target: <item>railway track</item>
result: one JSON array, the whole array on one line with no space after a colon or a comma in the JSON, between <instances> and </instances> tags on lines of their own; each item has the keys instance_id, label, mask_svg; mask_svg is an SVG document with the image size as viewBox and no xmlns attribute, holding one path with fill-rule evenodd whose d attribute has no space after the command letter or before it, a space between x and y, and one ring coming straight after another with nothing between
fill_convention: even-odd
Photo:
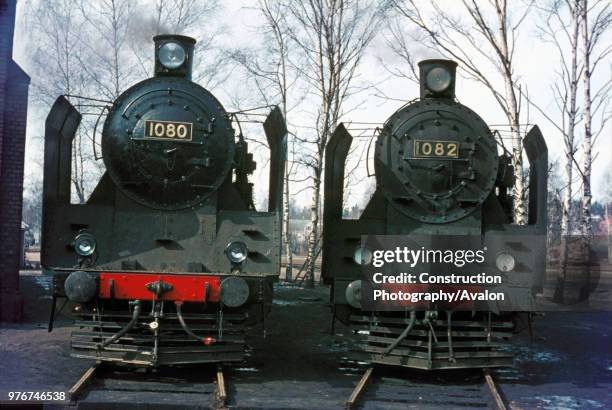
<instances>
[{"instance_id":1,"label":"railway track","mask_svg":"<svg viewBox=\"0 0 612 410\"><path fill-rule=\"evenodd\" d=\"M495 381L488 369L481 370L480 372L456 370L444 372L423 373L418 371L411 373L412 377L406 377L406 373L399 369L394 369L372 366L367 368L351 394L345 403L346 409L378 409L382 410L436 408L489 408L497 410L506 410L508 406Z\"/></svg>"},{"instance_id":2,"label":"railway track","mask_svg":"<svg viewBox=\"0 0 612 410\"><path fill-rule=\"evenodd\" d=\"M68 392L70 400L80 408L98 408L102 405L109 408L128 408L132 405L174 406L179 405L183 408L208 408L220 410L227 408L228 398L228 392L223 369L220 365L215 368L199 366L173 367L156 369L146 368L121 367L105 363L97 362L85 371Z\"/></svg>"}]
</instances>

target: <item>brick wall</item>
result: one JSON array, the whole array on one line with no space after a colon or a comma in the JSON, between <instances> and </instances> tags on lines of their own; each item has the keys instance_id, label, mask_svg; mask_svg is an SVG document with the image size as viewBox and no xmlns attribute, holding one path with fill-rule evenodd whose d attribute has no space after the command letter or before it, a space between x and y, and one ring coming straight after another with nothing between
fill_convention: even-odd
<instances>
[{"instance_id":1,"label":"brick wall","mask_svg":"<svg viewBox=\"0 0 612 410\"><path fill-rule=\"evenodd\" d=\"M19 292L20 237L22 206L24 160L29 76L12 60L13 38L15 18L16 0L0 0L0 319L12 321L21 319L22 302Z\"/></svg>"},{"instance_id":2,"label":"brick wall","mask_svg":"<svg viewBox=\"0 0 612 410\"><path fill-rule=\"evenodd\" d=\"M7 72L9 65L10 58L6 57L12 55L12 40L14 28L14 20L15 8L13 0L0 0L0 90L3 92L0 92L0 161L2 156L2 141L4 122L4 112L3 108L5 104L4 86L7 81Z\"/></svg>"}]
</instances>

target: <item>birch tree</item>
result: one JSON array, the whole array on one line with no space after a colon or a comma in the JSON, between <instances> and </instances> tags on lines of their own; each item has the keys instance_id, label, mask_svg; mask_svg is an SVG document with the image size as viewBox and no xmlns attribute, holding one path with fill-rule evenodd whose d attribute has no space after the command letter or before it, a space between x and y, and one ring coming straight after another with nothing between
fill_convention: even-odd
<instances>
[{"instance_id":1,"label":"birch tree","mask_svg":"<svg viewBox=\"0 0 612 410\"><path fill-rule=\"evenodd\" d=\"M206 20L213 13L215 8L218 7L216 1L206 0L156 0L155 5L155 34L174 33L183 33L193 29L196 26Z\"/></svg>"},{"instance_id":2,"label":"birch tree","mask_svg":"<svg viewBox=\"0 0 612 410\"><path fill-rule=\"evenodd\" d=\"M599 9L589 8L586 0L573 0L562 2L553 2L549 8L541 8L545 14L544 23L538 27L543 39L554 46L559 57L556 79L552 87L552 93L557 108L561 116L560 121L547 110L528 98L529 102L560 132L564 142L564 164L565 178L564 185L557 195L561 197L562 207L560 253L560 267L555 294L555 301L564 302L565 287L571 237L575 223L580 225L584 246L589 244L591 233L591 217L590 213L591 199L590 179L592 159L593 121L593 104L597 112L604 114L596 127L596 136L602 131L609 117L606 112L606 102L609 97L611 80L606 81L595 93L595 100L591 95L590 79L593 69L591 60L595 46L584 40L592 37L596 43L609 25L610 17L607 4ZM578 163L579 151L576 142L581 135L578 125L582 120L584 124L584 133L582 141L582 163ZM582 198L581 205L574 200L574 183L582 183ZM595 57L596 67L610 52L610 47L604 49ZM588 26L588 15L597 15L595 24L590 30ZM584 262L588 262L588 246L583 251ZM581 79L583 87L581 101L579 88ZM571 215L579 214L579 221ZM577 175L574 179L574 170Z\"/></svg>"},{"instance_id":3,"label":"birch tree","mask_svg":"<svg viewBox=\"0 0 612 410\"><path fill-rule=\"evenodd\" d=\"M256 9L263 18L263 24L258 27L258 31L262 36L263 48L254 50L236 50L230 53L230 58L244 69L258 96L257 101L266 105L279 105L285 119L288 123L288 115L302 99L295 90L298 85L298 72L290 62L291 41L286 13L287 1L258 0ZM290 214L290 185L294 164L290 157L292 144L289 139L287 146L283 194L283 239L286 257L286 280L291 281L292 277L293 254L291 249ZM290 92L292 96L293 102L290 102Z\"/></svg>"},{"instance_id":4,"label":"birch tree","mask_svg":"<svg viewBox=\"0 0 612 410\"><path fill-rule=\"evenodd\" d=\"M609 167L605 172L603 178L605 182L604 183L603 191L601 194L601 201L604 205L604 213L603 211L604 219L604 227L603 232L607 237L607 243L608 255L612 254L612 210L610 209L612 205L612 168Z\"/></svg>"},{"instance_id":5,"label":"birch tree","mask_svg":"<svg viewBox=\"0 0 612 410\"><path fill-rule=\"evenodd\" d=\"M224 28L216 23L223 20L216 15L224 8L215 0L156 0L156 19L155 34L162 34L166 33L190 35L197 40L194 51L199 58L195 59L193 70L193 81L200 83L210 88L214 88L225 80L227 76L222 74L223 57L221 53L217 52L215 44L219 36L224 33Z\"/></svg>"},{"instance_id":6,"label":"birch tree","mask_svg":"<svg viewBox=\"0 0 612 410\"><path fill-rule=\"evenodd\" d=\"M73 0L54 0L37 3L27 16L34 43L38 45L31 54L33 71L32 94L32 100L44 110L48 109L59 95L80 95L86 93L87 83L82 65L84 52L80 38L80 34L83 28L84 22L75 9ZM71 174L72 192L78 203L84 203L86 199L88 186L87 181L88 171L85 165L92 158L86 147L87 140L84 136L82 130L79 130L73 142L72 153L72 167ZM79 102L73 98L69 97L75 105Z\"/></svg>"},{"instance_id":7,"label":"birch tree","mask_svg":"<svg viewBox=\"0 0 612 410\"><path fill-rule=\"evenodd\" d=\"M81 61L81 66L95 90L97 96L113 101L134 81L134 72L130 69L133 62L128 52L127 41L131 25L134 21L134 2L130 0L102 0L94 2L80 0L74 2L86 24L80 35L82 47L87 51L86 59Z\"/></svg>"},{"instance_id":8,"label":"birch tree","mask_svg":"<svg viewBox=\"0 0 612 410\"><path fill-rule=\"evenodd\" d=\"M515 68L515 50L519 28L531 9L531 2L520 10L509 13L507 0L495 0L479 3L474 0L462 0L460 9L465 15L465 19L454 15L451 10L456 9L456 2L450 9L447 2L418 3L414 0L393 0L393 8L401 20L410 22L418 28L417 35L408 34L403 29L406 24L390 25L391 34L398 39L403 39L407 35L412 37L419 46L426 46L459 63L459 68L467 77L480 83L488 89L507 118L512 144L512 163L515 175L514 197L515 211L514 219L517 224L526 224L525 190L522 155L521 108L521 99L520 86ZM402 60L409 62L414 60L405 47L396 47L393 51L399 55ZM431 7L430 13L426 13L426 7ZM406 67L415 73L414 67ZM494 75L490 74L492 67Z\"/></svg>"},{"instance_id":9,"label":"birch tree","mask_svg":"<svg viewBox=\"0 0 612 410\"><path fill-rule=\"evenodd\" d=\"M574 166L576 150L575 142L577 127L579 121L578 106L578 85L582 69L579 65L578 58L580 27L581 0L572 0L564 3L554 2L551 8L544 10L545 16L543 24L538 27L542 39L555 47L559 60L556 71L557 79L551 87L555 103L561 118L554 123L562 136L564 148L564 185L557 195L561 196L560 267L555 296L556 300L562 301L568 261L569 245L568 237L572 234L572 215L574 175Z\"/></svg>"},{"instance_id":10,"label":"birch tree","mask_svg":"<svg viewBox=\"0 0 612 410\"><path fill-rule=\"evenodd\" d=\"M223 63L222 54L216 48L216 40L224 31L217 14L223 9L216 0L156 0L150 3L137 3L138 8L133 17L134 23L130 33L129 46L137 62L137 66L143 79L152 74L153 60L153 54L150 47L153 36L161 34L178 34L192 36L197 40L194 52L197 57L194 61L193 74L193 80L208 87L213 88L228 78L221 67Z\"/></svg>"},{"instance_id":11,"label":"birch tree","mask_svg":"<svg viewBox=\"0 0 612 410\"><path fill-rule=\"evenodd\" d=\"M295 0L290 3L289 10L292 20L291 37L299 49L303 59L296 68L310 87L316 103L315 122L312 138L301 139L304 148L299 162L306 167L312 192L310 210L310 231L308 239L307 264L308 286L314 287L315 263L318 253L321 190L324 153L331 134L344 112L347 99L356 92L355 79L358 67L366 49L376 33L380 19L385 11L385 5L381 2L364 4L358 0L315 0L299 1Z\"/></svg>"},{"instance_id":12,"label":"birch tree","mask_svg":"<svg viewBox=\"0 0 612 410\"><path fill-rule=\"evenodd\" d=\"M591 171L592 167L594 134L593 117L597 111L602 111L603 115L599 130L603 129L605 123L610 117L610 111L606 112L612 81L610 75L607 82L594 93L591 92L591 80L593 73L601 62L608 60L612 50L612 45L608 43L601 48L601 41L604 35L610 27L612 20L612 8L608 1L594 1L590 7L588 0L582 0L582 6L580 10L580 20L582 28L582 45L581 50L584 69L583 82L583 107L584 134L582 146L582 189L581 212L581 232L588 246L592 235L591 206L592 197L591 182ZM597 130L594 137L598 135Z\"/></svg>"}]
</instances>

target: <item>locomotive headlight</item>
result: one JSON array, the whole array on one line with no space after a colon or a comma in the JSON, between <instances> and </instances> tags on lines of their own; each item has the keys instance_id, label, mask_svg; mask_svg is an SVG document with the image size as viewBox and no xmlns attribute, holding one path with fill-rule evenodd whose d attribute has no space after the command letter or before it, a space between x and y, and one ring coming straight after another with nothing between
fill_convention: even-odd
<instances>
[{"instance_id":1,"label":"locomotive headlight","mask_svg":"<svg viewBox=\"0 0 612 410\"><path fill-rule=\"evenodd\" d=\"M234 241L229 243L225 251L227 257L232 263L239 264L245 261L247 257L248 253L248 249L246 244L242 242L238 241Z\"/></svg>"},{"instance_id":2,"label":"locomotive headlight","mask_svg":"<svg viewBox=\"0 0 612 410\"><path fill-rule=\"evenodd\" d=\"M514 256L509 253L503 252L497 255L496 262L496 268L502 272L507 272L512 271L515 267L516 262Z\"/></svg>"},{"instance_id":3,"label":"locomotive headlight","mask_svg":"<svg viewBox=\"0 0 612 410\"><path fill-rule=\"evenodd\" d=\"M354 262L358 264L359 265L367 265L371 262L372 258L372 253L369 249L359 246L361 247L356 248L353 257Z\"/></svg>"},{"instance_id":4,"label":"locomotive headlight","mask_svg":"<svg viewBox=\"0 0 612 410\"><path fill-rule=\"evenodd\" d=\"M351 306L358 309L361 308L361 296L362 284L361 280L357 280L350 282L345 291L345 296L348 303Z\"/></svg>"},{"instance_id":5,"label":"locomotive headlight","mask_svg":"<svg viewBox=\"0 0 612 410\"><path fill-rule=\"evenodd\" d=\"M86 232L81 232L75 237L74 244L74 248L76 253L81 256L85 257L90 256L95 252L97 244L93 234Z\"/></svg>"},{"instance_id":6,"label":"locomotive headlight","mask_svg":"<svg viewBox=\"0 0 612 410\"><path fill-rule=\"evenodd\" d=\"M426 78L426 85L428 89L434 92L439 93L444 92L451 84L451 75L446 68L438 67L434 67L427 73Z\"/></svg>"},{"instance_id":7,"label":"locomotive headlight","mask_svg":"<svg viewBox=\"0 0 612 410\"><path fill-rule=\"evenodd\" d=\"M160 47L159 52L159 59L161 64L165 67L169 69L175 69L181 66L185 62L186 54L184 48L179 44L175 42L167 42Z\"/></svg>"}]
</instances>

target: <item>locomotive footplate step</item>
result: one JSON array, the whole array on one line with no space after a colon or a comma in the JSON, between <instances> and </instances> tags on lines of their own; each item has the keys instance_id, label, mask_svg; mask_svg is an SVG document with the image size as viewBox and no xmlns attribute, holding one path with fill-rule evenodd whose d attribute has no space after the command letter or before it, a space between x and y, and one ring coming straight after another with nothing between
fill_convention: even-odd
<instances>
[{"instance_id":1,"label":"locomotive footplate step","mask_svg":"<svg viewBox=\"0 0 612 410\"><path fill-rule=\"evenodd\" d=\"M484 376L475 369L441 371L435 374L414 369L408 370L385 366L370 366L364 373L349 398L345 403L347 409L372 409L389 410L411 408L489 408L499 410L506 410L506 403L495 382L494 378L488 370L484 370Z\"/></svg>"},{"instance_id":2,"label":"locomotive footplate step","mask_svg":"<svg viewBox=\"0 0 612 410\"><path fill-rule=\"evenodd\" d=\"M195 365L175 367L151 368L139 368L128 366L115 365L108 364L97 364L88 369L70 391L72 400L77 404L78 408L111 408L124 409L132 407L154 406L155 408L172 407L181 402L181 408L208 408L221 409L226 408L228 398L226 382L222 368L208 365Z\"/></svg>"}]
</instances>

